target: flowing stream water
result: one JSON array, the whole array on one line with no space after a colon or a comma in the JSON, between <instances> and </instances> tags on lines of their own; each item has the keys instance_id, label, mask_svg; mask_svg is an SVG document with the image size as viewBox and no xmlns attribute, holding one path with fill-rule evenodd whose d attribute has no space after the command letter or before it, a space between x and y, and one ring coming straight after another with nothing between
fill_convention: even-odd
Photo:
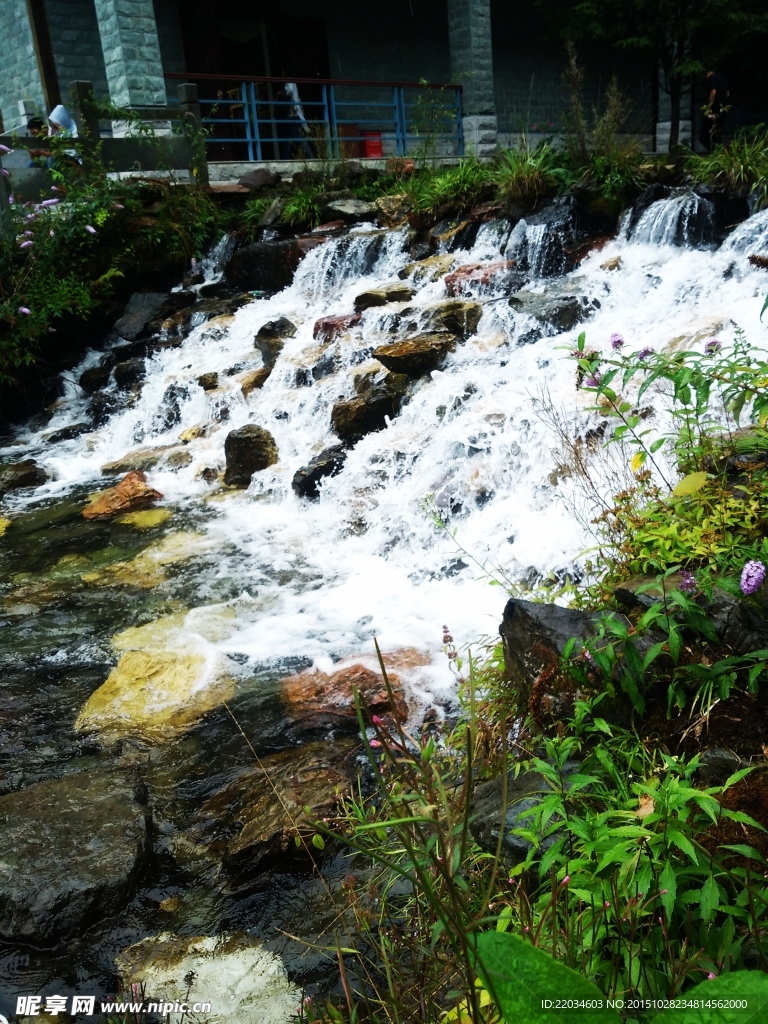
<instances>
[{"instance_id":1,"label":"flowing stream water","mask_svg":"<svg viewBox=\"0 0 768 1024\"><path fill-rule=\"evenodd\" d=\"M423 655L403 677L415 718L428 707L450 708L456 683L441 648L444 623L460 644L496 635L505 597L489 576L526 583L575 575L591 537L567 509L579 500L573 481L557 477L553 432L533 400L546 398L573 436L596 424L588 397L576 391L568 352L585 329L589 348L607 351L612 332L623 334L627 351L701 346L712 335L728 342L740 328L758 345L767 338L759 317L768 280L744 258L768 245L768 213L758 213L738 227L718 249L707 244L707 202L686 194L657 202L628 230L561 276L542 277L554 229L538 224L484 224L471 248L455 251L456 265L516 257L530 268L531 291L598 302L587 322L566 332L537 337L536 321L510 307L503 288L485 285L478 331L423 380L388 427L357 442L338 475L324 479L316 502L297 496L290 485L297 470L337 440L329 419L334 401L354 395L353 376L369 368L372 351L447 297L443 280L422 283L411 300L367 310L360 325L326 347L313 339L313 324L323 315L352 313L355 295L394 279L409 260L405 231L354 230L309 252L284 292L243 305L231 319L194 326L180 347L161 350L148 359L146 380L136 400L81 436L51 445L46 436L87 418L87 399L73 381L101 357L92 351L67 378L53 417L42 430L21 426L0 452L3 462L33 457L52 478L36 490L7 494L1 512L12 524L0 544L0 663L5 681L0 721L4 767L1 790L8 792L78 768L96 752L72 727L79 710L118 660L110 639L129 627L172 621L176 638L214 664L225 663L236 685L232 705L266 752L277 729L274 690L280 676L310 665L327 672L340 659L372 654L374 636L385 653L414 648ZM298 978L323 971L276 931L308 935L316 883L274 870L266 883L242 892L222 881L209 864L188 869L175 842L194 806L248 761L249 753L227 714L215 710L203 726L147 753L124 747L121 756L140 759L156 808L160 863L126 912L93 937L54 953L8 948L0 952L1 991L113 991L112 958L119 949L163 926L191 935L242 928L268 939ZM146 532L120 521L88 523L79 515L88 494L105 487L101 466L139 447L176 444L186 430L186 464L147 472L171 516ZM246 491L222 491L210 471L223 469L225 435L248 422L268 428L278 445L279 462L255 475ZM253 338L262 325L282 315L296 324L263 388L244 398L237 373L262 365ZM157 907L181 892L183 909L162 919ZM440 530L422 507L428 495L448 525ZM196 379L214 370L220 386L206 393Z\"/></svg>"}]
</instances>

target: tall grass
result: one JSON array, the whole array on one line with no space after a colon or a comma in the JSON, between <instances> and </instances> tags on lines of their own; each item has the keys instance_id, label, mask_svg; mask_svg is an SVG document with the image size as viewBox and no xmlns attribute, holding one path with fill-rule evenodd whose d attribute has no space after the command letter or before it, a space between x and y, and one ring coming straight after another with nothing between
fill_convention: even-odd
<instances>
[{"instance_id":1,"label":"tall grass","mask_svg":"<svg viewBox=\"0 0 768 1024\"><path fill-rule=\"evenodd\" d=\"M691 154L685 168L697 182L724 187L741 195L756 192L762 204L768 197L768 127L761 126L740 131L730 144L717 146L711 154L700 156Z\"/></svg>"}]
</instances>

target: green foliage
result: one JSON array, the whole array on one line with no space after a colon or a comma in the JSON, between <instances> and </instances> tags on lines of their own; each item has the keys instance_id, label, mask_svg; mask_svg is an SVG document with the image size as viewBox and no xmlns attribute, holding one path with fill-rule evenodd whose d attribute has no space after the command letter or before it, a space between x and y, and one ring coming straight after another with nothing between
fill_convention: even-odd
<instances>
[{"instance_id":1,"label":"green foliage","mask_svg":"<svg viewBox=\"0 0 768 1024\"><path fill-rule=\"evenodd\" d=\"M517 205L534 209L543 198L551 196L574 182L575 176L564 166L563 155L547 142L531 150L524 139L520 149L502 151L497 158L494 177L500 199L508 205Z\"/></svg>"},{"instance_id":2,"label":"green foliage","mask_svg":"<svg viewBox=\"0 0 768 1024\"><path fill-rule=\"evenodd\" d=\"M428 80L421 78L419 83L421 87L414 101L410 106L410 132L418 138L417 158L423 165L430 161L434 162L437 156L437 141L441 134L451 130L456 111L455 102L451 94L446 94L444 87L432 88Z\"/></svg>"},{"instance_id":3,"label":"green foliage","mask_svg":"<svg viewBox=\"0 0 768 1024\"><path fill-rule=\"evenodd\" d=\"M288 199L283 210L282 218L287 224L315 227L320 221L320 208L316 201L316 196L322 192L322 186L306 186L295 191Z\"/></svg>"},{"instance_id":4,"label":"green foliage","mask_svg":"<svg viewBox=\"0 0 768 1024\"><path fill-rule=\"evenodd\" d=\"M488 165L482 164L473 156L460 161L456 166L437 173L427 172L410 180L405 189L413 196L414 205L417 210L435 215L443 208L466 208L476 203L484 186L491 181L492 173Z\"/></svg>"},{"instance_id":5,"label":"green foliage","mask_svg":"<svg viewBox=\"0 0 768 1024\"><path fill-rule=\"evenodd\" d=\"M764 202L768 194L768 128L761 127L742 129L728 146L718 145L711 154L689 157L685 168L697 182L723 187L739 194L749 194L757 191L760 199Z\"/></svg>"},{"instance_id":6,"label":"green foliage","mask_svg":"<svg viewBox=\"0 0 768 1024\"><path fill-rule=\"evenodd\" d=\"M262 218L269 208L273 201L273 197L250 197L246 202L244 208L237 218L236 224L242 229L249 240L253 240L256 236L259 230L259 225Z\"/></svg>"}]
</instances>

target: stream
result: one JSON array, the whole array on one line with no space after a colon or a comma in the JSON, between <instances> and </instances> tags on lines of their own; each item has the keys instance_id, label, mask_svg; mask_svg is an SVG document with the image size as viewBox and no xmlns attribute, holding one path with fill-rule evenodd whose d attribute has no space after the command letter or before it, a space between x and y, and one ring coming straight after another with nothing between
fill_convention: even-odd
<instances>
[{"instance_id":1,"label":"stream","mask_svg":"<svg viewBox=\"0 0 768 1024\"><path fill-rule=\"evenodd\" d=\"M701 347L713 335L727 344L741 329L754 344L765 344L767 327L759 320L768 278L745 257L768 249L768 212L755 213L716 245L706 200L688 193L660 200L567 273L558 273L558 224L486 222L466 247L450 248L453 272L462 265L514 259L533 297L576 297L584 319L564 331L535 315L536 304L510 306L504 273L470 286L460 298L483 305L478 327L434 370L414 382L399 414L352 445L338 474L323 478L316 501L298 495L292 485L295 473L339 440L330 425L333 403L355 396L355 378L376 372L373 349L427 326L431 308L446 301L446 281L408 278L413 297L366 309L359 324L327 343L312 336L319 318L352 313L357 295L393 282L411 261L405 230L383 231L362 225L309 251L287 289L269 298L252 297L232 314L192 320L182 343L147 356L145 380L131 392L106 384L115 406L101 424L54 443L50 437L89 420L90 399L75 382L104 355L92 350L63 380L63 395L45 425L32 421L0 440L0 464L35 459L49 481L0 497L0 545L1 797L85 772L129 770L146 788L152 811L152 854L128 901L86 930L51 945L0 941L0 1013L12 1016L18 994L109 996L117 991L115 956L149 936L216 936L245 933L260 942L240 976L285 969L284 1006L295 1006L301 986L323 984L335 975L332 961L306 946L333 919L333 895L349 868L341 854L325 854L325 885L285 857L254 878L234 877L189 838L202 805L262 757L293 749L307 738L284 721L280 681L302 670L331 674L342 663L372 664L374 637L403 680L411 722L455 708L455 676L442 649L444 623L460 646L497 636L506 580L525 587L576 580L592 538L572 510L584 503L576 481L558 472L552 412L575 438L598 425L589 396L576 391L570 352L584 329L588 348L608 351L612 333L622 334L627 352ZM131 707L106 709L94 729L79 726L81 711L126 651L182 652L192 666L197 712L182 721L159 709L155 731L128 728ZM139 449L169 447L146 471L148 484L162 495L149 514L88 521L80 514L90 496L117 482L125 469L104 475L101 467ZM278 462L254 474L247 490L222 487L225 436L248 423L267 428L277 445ZM282 316L294 325L262 387L244 396L243 379L264 364L253 342L259 329ZM244 997L220 1019L266 1020ZM427 497L446 524L441 529L424 508ZM213 389L197 383L202 374L217 374ZM221 990L241 991L224 971ZM217 280L216 253L208 264L209 283Z\"/></svg>"}]
</instances>

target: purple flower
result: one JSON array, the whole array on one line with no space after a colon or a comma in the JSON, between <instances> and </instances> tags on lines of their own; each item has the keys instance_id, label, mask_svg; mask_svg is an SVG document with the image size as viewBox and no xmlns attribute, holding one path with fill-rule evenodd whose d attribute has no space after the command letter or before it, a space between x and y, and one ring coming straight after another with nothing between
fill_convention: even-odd
<instances>
[{"instance_id":1,"label":"purple flower","mask_svg":"<svg viewBox=\"0 0 768 1024\"><path fill-rule=\"evenodd\" d=\"M8 201L11 205L15 204L15 195L11 193L8 197Z\"/></svg>"},{"instance_id":2,"label":"purple flower","mask_svg":"<svg viewBox=\"0 0 768 1024\"><path fill-rule=\"evenodd\" d=\"M49 332L47 333L57 333L57 329L52 327L48 327L47 331Z\"/></svg>"},{"instance_id":3,"label":"purple flower","mask_svg":"<svg viewBox=\"0 0 768 1024\"><path fill-rule=\"evenodd\" d=\"M585 647L582 652L584 658L589 664L594 665L595 663L594 657L592 653L589 649Z\"/></svg>"},{"instance_id":4,"label":"purple flower","mask_svg":"<svg viewBox=\"0 0 768 1024\"><path fill-rule=\"evenodd\" d=\"M693 593L697 588L696 578L693 572L689 570L682 570L679 575L678 590L684 593Z\"/></svg>"},{"instance_id":5,"label":"purple flower","mask_svg":"<svg viewBox=\"0 0 768 1024\"><path fill-rule=\"evenodd\" d=\"M10 177L10 173L7 169L3 168L0 168L0 174L5 177Z\"/></svg>"},{"instance_id":6,"label":"purple flower","mask_svg":"<svg viewBox=\"0 0 768 1024\"><path fill-rule=\"evenodd\" d=\"M637 352L637 358L639 361L643 361L649 358L653 354L655 350L650 347L646 347Z\"/></svg>"},{"instance_id":7,"label":"purple flower","mask_svg":"<svg viewBox=\"0 0 768 1024\"><path fill-rule=\"evenodd\" d=\"M722 344L717 338L710 338L705 344L704 349L705 355L716 355L722 348Z\"/></svg>"},{"instance_id":8,"label":"purple flower","mask_svg":"<svg viewBox=\"0 0 768 1024\"><path fill-rule=\"evenodd\" d=\"M599 372L596 371L584 380L584 385L588 388L598 388L600 385L601 376Z\"/></svg>"},{"instance_id":9,"label":"purple flower","mask_svg":"<svg viewBox=\"0 0 768 1024\"><path fill-rule=\"evenodd\" d=\"M615 351L617 351L621 349L625 343L623 336L619 333L613 333L610 340L612 349Z\"/></svg>"},{"instance_id":10,"label":"purple flower","mask_svg":"<svg viewBox=\"0 0 768 1024\"><path fill-rule=\"evenodd\" d=\"M89 233L94 235L97 233L95 228L93 226L86 224L85 226L85 230Z\"/></svg>"},{"instance_id":11,"label":"purple flower","mask_svg":"<svg viewBox=\"0 0 768 1024\"><path fill-rule=\"evenodd\" d=\"M27 249L33 246L34 244L33 240L28 239L26 240L20 244L20 248L23 249Z\"/></svg>"},{"instance_id":12,"label":"purple flower","mask_svg":"<svg viewBox=\"0 0 768 1024\"><path fill-rule=\"evenodd\" d=\"M53 229L52 228L49 232L49 236L52 237L54 237L55 233Z\"/></svg>"},{"instance_id":13,"label":"purple flower","mask_svg":"<svg viewBox=\"0 0 768 1024\"><path fill-rule=\"evenodd\" d=\"M125 207L121 204L116 204L118 203L114 204L113 209L117 210L121 210Z\"/></svg>"},{"instance_id":14,"label":"purple flower","mask_svg":"<svg viewBox=\"0 0 768 1024\"><path fill-rule=\"evenodd\" d=\"M44 201L39 205L44 208L47 207L51 207L56 205L61 201L57 198L51 198Z\"/></svg>"},{"instance_id":15,"label":"purple flower","mask_svg":"<svg viewBox=\"0 0 768 1024\"><path fill-rule=\"evenodd\" d=\"M707 975L707 980L713 980L716 976L713 972L709 972Z\"/></svg>"},{"instance_id":16,"label":"purple flower","mask_svg":"<svg viewBox=\"0 0 768 1024\"><path fill-rule=\"evenodd\" d=\"M743 593L748 596L757 592L761 587L765 579L766 573L766 567L761 561L751 560L745 563L741 575L740 586Z\"/></svg>"},{"instance_id":17,"label":"purple flower","mask_svg":"<svg viewBox=\"0 0 768 1024\"><path fill-rule=\"evenodd\" d=\"M34 232L27 230L25 232L24 230L24 235L28 237L32 237Z\"/></svg>"},{"instance_id":18,"label":"purple flower","mask_svg":"<svg viewBox=\"0 0 768 1024\"><path fill-rule=\"evenodd\" d=\"M0 154L7 154L11 152L10 148L4 145L0 144Z\"/></svg>"},{"instance_id":19,"label":"purple flower","mask_svg":"<svg viewBox=\"0 0 768 1024\"><path fill-rule=\"evenodd\" d=\"M59 188L57 186L53 185L51 187L51 191L54 192L58 192L59 190Z\"/></svg>"},{"instance_id":20,"label":"purple flower","mask_svg":"<svg viewBox=\"0 0 768 1024\"><path fill-rule=\"evenodd\" d=\"M25 219L27 222L31 222L35 220L37 216L33 213L29 213L31 214L27 214Z\"/></svg>"},{"instance_id":21,"label":"purple flower","mask_svg":"<svg viewBox=\"0 0 768 1024\"><path fill-rule=\"evenodd\" d=\"M18 312L23 315L30 315L32 311L28 308L24 306L20 306Z\"/></svg>"}]
</instances>

